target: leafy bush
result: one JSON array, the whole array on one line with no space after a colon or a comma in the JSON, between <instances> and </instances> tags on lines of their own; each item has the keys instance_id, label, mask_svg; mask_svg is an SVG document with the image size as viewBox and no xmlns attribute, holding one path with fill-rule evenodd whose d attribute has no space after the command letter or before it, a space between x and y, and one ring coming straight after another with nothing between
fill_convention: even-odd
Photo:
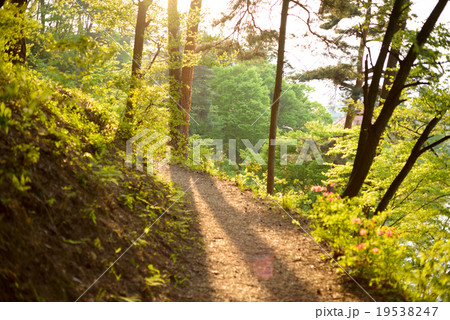
<instances>
[{"instance_id":1,"label":"leafy bush","mask_svg":"<svg viewBox=\"0 0 450 320\"><path fill-rule=\"evenodd\" d=\"M334 254L341 266L356 276L370 276L370 284L388 284L394 287L398 284L399 274L391 271L403 263L404 252L403 246L400 244L398 231L394 228L383 226L384 216L376 216L370 219L365 216L364 209L367 205L362 202L360 198L342 200L338 195L328 192L324 192L313 206L312 215L315 220L313 235L317 241L326 241L332 248Z\"/></svg>"},{"instance_id":2,"label":"leafy bush","mask_svg":"<svg viewBox=\"0 0 450 320\"><path fill-rule=\"evenodd\" d=\"M391 211L368 218L368 209L373 203L368 198L360 197L349 199L342 199L336 194L329 192L324 192L317 200L313 206L312 213L314 230L312 234L318 242L325 242L331 247L333 255L341 266L351 275L369 280L369 284L382 288L390 288L414 301L449 301L448 286L450 282L448 256L450 242L444 240L439 240L429 247L418 247L416 243L421 234L417 232L415 242L411 241L412 236L402 225L389 227L385 225ZM322 187L314 187L315 192L323 192Z\"/></svg>"}]
</instances>

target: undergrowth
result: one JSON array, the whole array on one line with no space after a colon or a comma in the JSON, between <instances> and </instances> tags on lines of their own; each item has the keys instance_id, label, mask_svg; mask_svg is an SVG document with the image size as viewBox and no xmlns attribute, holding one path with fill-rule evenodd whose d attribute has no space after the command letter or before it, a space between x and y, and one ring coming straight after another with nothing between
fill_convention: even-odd
<instances>
[{"instance_id":1,"label":"undergrowth","mask_svg":"<svg viewBox=\"0 0 450 320\"><path fill-rule=\"evenodd\" d=\"M150 176L138 173L123 166L124 154L114 140L114 133L119 119L102 105L78 90L62 88L36 72L0 62L0 258L2 262L0 270L0 301L74 301L110 266L109 270L80 300L112 301L170 300L172 290L190 276L182 267L181 263L171 258L191 249L197 241L197 232L192 228L196 218L188 211L182 199L172 206L173 202L179 198L180 191ZM131 249L113 266L114 261L133 243ZM164 217L155 222L164 213Z\"/></svg>"}]
</instances>

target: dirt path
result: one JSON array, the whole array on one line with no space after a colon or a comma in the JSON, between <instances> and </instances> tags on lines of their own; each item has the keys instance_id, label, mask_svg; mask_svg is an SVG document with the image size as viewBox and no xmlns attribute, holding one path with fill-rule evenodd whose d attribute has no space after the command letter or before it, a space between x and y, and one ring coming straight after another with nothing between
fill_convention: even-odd
<instances>
[{"instance_id":1,"label":"dirt path","mask_svg":"<svg viewBox=\"0 0 450 320\"><path fill-rule=\"evenodd\" d=\"M192 186L189 193L191 200L190 208L198 218L199 231L204 240L203 250L185 259L185 270L190 271L191 277L177 300L192 301L370 301L369 297L357 286L336 275L329 263L319 257L324 253L299 227L292 224L290 218L284 213L252 197L250 193L240 191L233 182L219 180L205 173L189 171L178 166L174 165L161 169L160 174L168 180L172 180L184 190Z\"/></svg>"}]
</instances>

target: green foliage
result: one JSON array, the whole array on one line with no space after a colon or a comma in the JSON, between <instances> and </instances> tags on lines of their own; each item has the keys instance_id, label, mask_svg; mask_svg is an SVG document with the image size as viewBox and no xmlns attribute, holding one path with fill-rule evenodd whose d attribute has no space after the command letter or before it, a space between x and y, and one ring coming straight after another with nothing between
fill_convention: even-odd
<instances>
[{"instance_id":1,"label":"green foliage","mask_svg":"<svg viewBox=\"0 0 450 320\"><path fill-rule=\"evenodd\" d=\"M249 137L248 128L254 137L265 138L268 131L268 117L270 113L270 104L273 97L273 90L275 78L275 66L270 64L240 63L230 67L220 67L210 68L206 66L197 67L194 76L194 84L192 104L192 116L199 123L191 125L191 134L198 134L203 137L222 138L226 140L230 137L236 137L242 132L241 139ZM303 84L289 83L283 80L283 95L280 101L279 124L280 130L286 130L290 128L294 130L303 130L306 123L312 121L319 121L326 124L332 124L331 116L324 107L317 103L309 101L308 94L312 89ZM227 129L237 125L240 130L232 135L229 129L224 134L222 130L225 125ZM269 100L262 98L261 87L266 89L264 94L268 96ZM254 101L245 98L255 93ZM263 105L256 102L259 98ZM250 74L256 70L256 74Z\"/></svg>"},{"instance_id":2,"label":"green foliage","mask_svg":"<svg viewBox=\"0 0 450 320\"><path fill-rule=\"evenodd\" d=\"M216 67L211 69L204 66L197 68L199 72L194 88L193 105L192 115L200 125L191 124L191 132L200 136L192 135L191 139L206 138L222 139L224 143L224 159L213 161L208 157L216 152L210 147L202 147L202 154L206 157L197 168L205 170L211 173L221 175L225 174L235 179L242 188L252 188L257 193L264 194L265 174L266 167L250 163L240 164L245 158L254 159L252 152L244 147L241 139L249 139L253 145L261 139L266 139L268 134L270 108L275 72L274 66L268 64L240 63L230 67ZM280 139L298 139L301 147L302 140L312 138L325 139L335 133L318 133L327 131L325 124L329 124L332 120L330 114L319 104L308 100L308 95L310 88L302 84L288 84L285 80L284 87L285 93L281 99L280 108ZM276 171L278 182L285 181L284 186L277 182L277 190L286 195L292 188L293 192L308 190L311 182L318 183L326 178L321 174L328 168L318 165L313 161L308 161L302 166L297 166L291 162L287 167L277 166ZM237 158L238 166L230 164L228 160L229 142L235 138L237 146ZM261 149L262 158L266 159L268 146L266 142ZM291 150L293 157L301 151ZM299 131L288 131L293 128ZM297 179L300 175L304 179ZM312 120L316 122L307 123Z\"/></svg>"},{"instance_id":3,"label":"green foliage","mask_svg":"<svg viewBox=\"0 0 450 320\"><path fill-rule=\"evenodd\" d=\"M18 190L22 192L24 192L30 189L31 187L26 184L30 182L30 178L22 174L19 179L16 175L12 175L12 183L14 187Z\"/></svg>"},{"instance_id":4,"label":"green foliage","mask_svg":"<svg viewBox=\"0 0 450 320\"><path fill-rule=\"evenodd\" d=\"M210 114L213 94L210 82L214 79L213 68L201 65L194 68L194 82L192 96L192 105L191 116L197 123L192 123L190 127L190 135L201 134L205 135L211 130L213 126L210 118Z\"/></svg>"},{"instance_id":5,"label":"green foliage","mask_svg":"<svg viewBox=\"0 0 450 320\"><path fill-rule=\"evenodd\" d=\"M149 264L148 267L148 272L149 276L145 278L145 284L149 287L163 286L165 284L165 280L162 278L159 270L154 268L155 267L151 264Z\"/></svg>"},{"instance_id":6,"label":"green foliage","mask_svg":"<svg viewBox=\"0 0 450 320\"><path fill-rule=\"evenodd\" d=\"M410 299L416 301L448 301L449 297L443 286L448 285L448 245L449 231L447 223L449 218L448 201L450 192L448 183L449 177L448 167L449 154L448 143L437 146L430 152L423 153L397 191L386 211L373 218L377 226L393 227L398 239L392 245L399 250L383 257L382 252L389 252L389 248L384 248L385 243L377 242L371 235L367 225L368 217L372 215L376 206L408 158L414 145L424 126L435 116L443 117L433 132L429 144L445 136L448 129L448 90L442 89L443 83L439 86L432 86L420 90L420 94L413 98L411 104L398 107L393 116L390 128L378 149L378 153L360 196L350 201L318 201L314 206L313 211L318 221L316 235L320 239L328 241L340 256L343 264L351 267L351 271L380 283L384 282L399 289ZM367 246L376 246L381 250L376 263L389 272L370 268L367 264L354 266L363 251L353 249L356 231L348 222L352 215L361 219L361 227L369 231L366 236ZM345 138L337 139L329 154L339 155L344 159L352 160L356 152L356 133L354 129ZM337 164L326 174L331 182L336 183L336 189L341 190L347 183L351 169L351 162ZM345 235L349 230L353 230L354 235L346 240ZM367 261L376 261L367 255Z\"/></svg>"},{"instance_id":7,"label":"green foliage","mask_svg":"<svg viewBox=\"0 0 450 320\"><path fill-rule=\"evenodd\" d=\"M3 102L0 105L0 130L4 130L7 135L9 128L8 127L10 123L11 115L11 109L7 108Z\"/></svg>"},{"instance_id":8,"label":"green foliage","mask_svg":"<svg viewBox=\"0 0 450 320\"><path fill-rule=\"evenodd\" d=\"M344 63L339 63L335 66L322 67L309 71L307 71L296 77L300 81L321 80L328 79L332 81L334 85L338 86L347 87L351 87L351 81L357 77L357 74L354 69L354 66Z\"/></svg>"},{"instance_id":9,"label":"green foliage","mask_svg":"<svg viewBox=\"0 0 450 320\"><path fill-rule=\"evenodd\" d=\"M129 124L131 135L145 127L167 136L169 131L169 104L166 57L160 51L167 38L165 11L154 2L150 9L140 78L130 80L131 56L137 10L132 1L110 0L77 1L61 0L56 2L34 1L25 14L8 2L0 11L0 139L6 143L0 146L0 186L4 192L0 205L6 208L20 207L28 215L23 220L32 225L30 216L43 213L28 205L37 199L46 212L46 218L54 225L64 225L71 221L52 222L61 216L55 212L82 203L76 210L92 228L100 227L110 206L117 201L125 213L144 219L146 235L153 238L136 242L138 247L157 246L153 241L157 235L168 244L175 244L175 233L181 238L189 237L191 218L168 213L169 220L151 225L167 209L163 202L178 199L182 191L150 183L138 174L127 172L116 162L107 160L128 96L133 107L134 122ZM352 275L368 279L372 286L394 288L413 301L449 301L449 196L448 143L444 143L423 154L402 184L385 212L373 217L375 207L406 161L423 127L434 117L441 118L425 147L448 135L449 90L447 85L449 53L440 49L450 47L450 32L446 26L438 25L425 47L420 50L402 98L407 102L396 109L360 195L350 200L337 196L348 181L356 151L359 128L344 130L331 126L332 118L323 106L308 99L309 87L284 79L278 122L278 139L296 139L299 145L288 149L287 165L277 164L275 169L276 193L272 198L292 212L298 211L314 219L313 236L329 245L339 263ZM235 181L241 190L251 190L255 196L265 196L266 166L253 160L242 165L242 159L254 159L255 155L243 146L242 139L249 139L252 144L268 137L270 106L273 96L275 66L265 61L276 38L275 32L249 26L237 36L245 39L245 45L218 36L202 35L198 53L184 57L185 65L203 64L195 69L191 117L200 124L191 126L190 151L193 138L224 139L226 155L230 139L237 139L238 165L230 165L226 159L211 160L215 150L210 146L202 146L202 161L194 164L191 151L186 164ZM334 30L337 36L345 35L337 26L342 19L354 19L358 24L366 17L371 25L366 41L379 40L386 26L385 19L392 4L386 0L369 9L370 1L323 0L318 14L326 23L321 27ZM341 37L329 49L346 53L335 66L319 68L303 74L301 80L329 79L353 94L344 110L361 109L359 98L360 88L354 88L357 57L350 54L356 50ZM57 161L58 169L69 173L55 191L45 194L37 178L47 168L55 168L52 161ZM295 163L305 139L314 140L325 162L322 166L312 158L299 165ZM150 263L147 276L141 279L150 290L167 284L166 276ZM233 0L234 12L221 21L234 20L237 13L250 14L258 8L258 1L248 2ZM416 32L405 30L395 35L391 48L404 48L415 43ZM15 45L27 38L27 66L12 65ZM63 243L78 246L88 243L98 251L108 247L110 239L72 240L63 238ZM99 197L110 198L107 205L92 201L84 203L86 195L79 190L89 187L104 191ZM180 244L169 257L175 266L180 263L180 251L186 248ZM347 35L361 37L365 28L355 24ZM176 274L170 277L176 287L185 281L185 276ZM109 295L123 301L138 301L142 297ZM111 272L119 282L125 273L111 267ZM184 30L200 18L182 20ZM427 87L414 88L415 81L432 83ZM262 158L267 159L268 142L261 149ZM124 244L116 244L112 251L117 256ZM99 289L96 299L103 300L106 290ZM122 239L128 241L137 234L128 232ZM44 300L34 288L33 298ZM250 63L235 63L234 59L254 61ZM121 190L107 195L105 190ZM0 233L0 246L3 251L4 244Z\"/></svg>"},{"instance_id":10,"label":"green foliage","mask_svg":"<svg viewBox=\"0 0 450 320\"><path fill-rule=\"evenodd\" d=\"M405 284L407 287L409 294L414 301L427 301L431 302L438 301L450 301L450 294L448 289L450 285L450 279L448 257L450 250L450 242L445 240L438 240L425 252L421 252L411 257L411 267L410 272L406 274Z\"/></svg>"},{"instance_id":11,"label":"green foliage","mask_svg":"<svg viewBox=\"0 0 450 320\"><path fill-rule=\"evenodd\" d=\"M421 224L414 223L414 232L402 224L390 227L385 225L390 212L367 219L367 208L372 205L372 201L359 198L341 200L336 194L324 193L324 196L320 196L314 205L311 216L315 219L313 235L317 241L325 241L332 247L333 253L340 265L353 275L370 279L370 285L394 288L414 301L448 301L448 286L450 279L448 275L448 241L443 239L435 242L430 246L426 247L417 243L422 236L421 232L416 231Z\"/></svg>"},{"instance_id":12,"label":"green foliage","mask_svg":"<svg viewBox=\"0 0 450 320\"><path fill-rule=\"evenodd\" d=\"M191 230L192 218L178 206L181 202L180 193L152 178L124 168L121 154L115 155L114 130L117 118L107 105L100 102L81 90L64 88L45 76L29 69L0 61L0 101L3 130L0 130L0 181L2 216L9 219L3 219L0 231L0 246L7 257L0 275L3 283L14 292L8 299L30 300L37 299L71 299L74 294L67 298L67 291L74 287L72 277L68 278L60 270L67 268L79 252L87 252L85 259L92 269L105 269L103 263L115 259L125 245L136 239L136 226L147 225L146 238L136 243L138 252L133 258L146 255L147 263L150 255L143 248L149 246L156 249L161 243L176 247L177 254L190 247L177 245L179 240L193 237ZM145 299L152 299L156 287L167 286L165 275L161 275L157 269L169 255L160 254L155 258L154 267L149 269L148 274L137 276L142 285L148 287ZM40 275L27 273L27 282L20 282L15 277L22 277L30 265L31 261L39 261L45 268L45 272L52 272L52 282L40 285ZM68 259L57 263L65 268L53 268L51 261L54 257L50 254L42 254L43 248L51 248L60 252L67 252ZM111 299L134 300L138 297L122 297L112 294L116 289L108 287L107 292L101 290L89 299ZM120 265L110 271L119 283L129 276ZM156 220L170 205L173 211L167 213L165 219L153 224ZM174 279L179 284L185 280L185 274L180 271ZM15 250L22 250L28 254L20 256L20 261L14 260ZM49 290L60 295L48 296ZM14 246L9 246L5 239L10 239ZM65 238L54 240L63 233ZM30 288L28 284L36 285L36 289ZM101 251L102 259L96 258ZM173 268L179 268L177 261ZM179 201L172 207L174 200Z\"/></svg>"},{"instance_id":13,"label":"green foliage","mask_svg":"<svg viewBox=\"0 0 450 320\"><path fill-rule=\"evenodd\" d=\"M397 229L383 226L385 216L378 216L368 219L363 211L368 204L359 198L342 200L335 193L324 192L313 206L312 216L315 220L313 235L318 242L326 241L331 247L340 265L353 275L366 277L370 274L370 284L381 285L395 287L399 286L399 282L404 276L401 269L402 262L405 257L405 249L399 238L400 234ZM397 272L392 272L395 268Z\"/></svg>"},{"instance_id":14,"label":"green foliage","mask_svg":"<svg viewBox=\"0 0 450 320\"><path fill-rule=\"evenodd\" d=\"M225 140L233 139L237 139L238 149L243 148L242 139L248 139L253 143L266 137L268 130L269 109L270 105L269 96L269 90L263 86L263 82L256 68L243 65L237 65L230 67L216 67L214 70L215 79L212 83L214 94L212 104L211 116L214 127L211 137L217 137L217 135Z\"/></svg>"}]
</instances>

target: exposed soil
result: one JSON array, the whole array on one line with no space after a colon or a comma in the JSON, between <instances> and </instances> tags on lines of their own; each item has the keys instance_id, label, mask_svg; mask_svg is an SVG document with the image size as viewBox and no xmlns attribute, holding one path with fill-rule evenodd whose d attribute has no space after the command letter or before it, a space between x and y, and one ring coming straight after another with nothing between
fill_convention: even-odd
<instances>
[{"instance_id":1,"label":"exposed soil","mask_svg":"<svg viewBox=\"0 0 450 320\"><path fill-rule=\"evenodd\" d=\"M268 202L252 197L251 193L239 190L233 182L220 180L202 172L193 172L176 165L169 165L159 171L168 181L172 180L184 190L189 189L188 195L191 199L191 209L197 217L199 231L204 240L203 252L189 251L191 256L185 258L184 268L192 274L185 286L172 295L172 299L179 301L372 301L363 291L346 277L337 275L330 263L321 257L325 252L300 228L292 224L291 218L279 208L275 207ZM300 221L303 225L307 226L307 221Z\"/></svg>"},{"instance_id":2,"label":"exposed soil","mask_svg":"<svg viewBox=\"0 0 450 320\"><path fill-rule=\"evenodd\" d=\"M98 182L91 171L84 177L86 182L82 184L74 177L74 172L86 170L64 164L59 156L48 155L45 142L40 142L41 157L39 162L31 168L33 179L30 184L31 192L21 193L4 183L0 185L0 301L75 301L133 242L161 213L165 211L164 219L152 226L151 232L132 248L84 295L80 301L168 301L167 293L172 290L177 277L181 279L185 277L178 264L173 262L171 257L187 245L187 238L194 238L189 243L196 241L194 228L186 234L182 233L175 223L182 222L195 223L184 209L184 201L178 201L174 206L169 187L146 176L136 179L136 175L125 176L123 180L128 182L131 188L126 190L110 182L104 185ZM117 199L129 193L134 194L134 186L149 190L149 195L144 200L152 203L155 212L145 211L145 203L136 203L133 211ZM165 276L165 286L146 286L145 278L149 276L149 263ZM95 208L96 222L88 216L85 208ZM0 163L10 158L6 150L0 157ZM52 205L45 200L56 199ZM1 144L0 151L5 150Z\"/></svg>"}]
</instances>

